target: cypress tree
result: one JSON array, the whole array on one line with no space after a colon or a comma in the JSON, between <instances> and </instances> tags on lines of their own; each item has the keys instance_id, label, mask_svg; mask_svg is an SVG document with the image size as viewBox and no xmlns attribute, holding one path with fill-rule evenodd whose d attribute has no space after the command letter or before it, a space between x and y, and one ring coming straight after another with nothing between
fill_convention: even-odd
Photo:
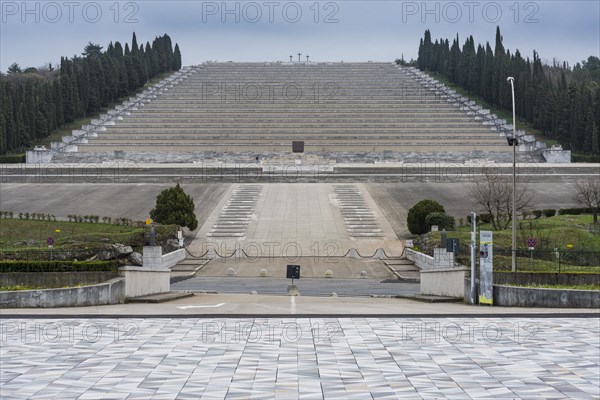
<instances>
[{"instance_id":1,"label":"cypress tree","mask_svg":"<svg viewBox=\"0 0 600 400\"><path fill-rule=\"evenodd\" d=\"M182 64L182 58L181 54L180 49L177 43L176 43L174 51L172 70L177 71L181 70Z\"/></svg>"}]
</instances>

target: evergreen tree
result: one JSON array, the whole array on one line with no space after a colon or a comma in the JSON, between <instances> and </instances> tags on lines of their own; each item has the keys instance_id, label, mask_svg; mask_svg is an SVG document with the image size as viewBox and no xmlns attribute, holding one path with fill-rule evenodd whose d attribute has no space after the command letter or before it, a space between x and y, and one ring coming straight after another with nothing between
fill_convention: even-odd
<instances>
[{"instance_id":1,"label":"evergreen tree","mask_svg":"<svg viewBox=\"0 0 600 400\"><path fill-rule=\"evenodd\" d=\"M187 227L191 230L196 230L198 223L195 213L195 208L193 198L185 193L178 183L176 186L164 190L156 197L156 204L150 213L151 218L156 222L163 224L172 224Z\"/></svg>"},{"instance_id":2,"label":"evergreen tree","mask_svg":"<svg viewBox=\"0 0 600 400\"><path fill-rule=\"evenodd\" d=\"M182 58L179 46L176 43L174 51L173 60L172 70L177 71L181 69L182 65Z\"/></svg>"}]
</instances>

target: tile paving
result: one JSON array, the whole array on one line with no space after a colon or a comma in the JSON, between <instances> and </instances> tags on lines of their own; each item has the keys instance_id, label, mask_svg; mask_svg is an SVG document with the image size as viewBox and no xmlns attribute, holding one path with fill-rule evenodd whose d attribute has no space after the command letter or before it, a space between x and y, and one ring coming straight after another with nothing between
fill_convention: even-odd
<instances>
[{"instance_id":1,"label":"tile paving","mask_svg":"<svg viewBox=\"0 0 600 400\"><path fill-rule=\"evenodd\" d=\"M351 399L446 398L469 399L502 398L598 399L600 395L600 337L598 317L584 318L280 318L206 319L202 318L94 319L3 319L0 356L0 398L5 399L48 398L77 399L273 399Z\"/></svg>"}]
</instances>

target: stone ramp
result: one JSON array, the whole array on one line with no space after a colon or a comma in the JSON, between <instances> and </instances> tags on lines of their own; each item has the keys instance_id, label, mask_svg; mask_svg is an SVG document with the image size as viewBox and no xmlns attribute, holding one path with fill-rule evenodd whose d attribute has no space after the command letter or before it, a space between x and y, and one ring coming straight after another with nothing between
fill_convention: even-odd
<instances>
[{"instance_id":1,"label":"stone ramp","mask_svg":"<svg viewBox=\"0 0 600 400\"><path fill-rule=\"evenodd\" d=\"M197 257L204 255L209 250L221 257L229 257L237 253L237 257L264 258L283 257L292 259L298 257L343 257L351 250L364 257L374 256L380 248L389 256L398 256L402 254L403 247L381 211L362 184L346 184L338 185L314 183L272 183L268 184L233 184L201 228L189 247L190 254ZM352 198L341 198L335 193L350 193ZM224 212L231 212L230 219L224 219ZM219 230L224 236L215 236L216 226ZM239 204L240 209L232 209L232 204Z\"/></svg>"},{"instance_id":2,"label":"stone ramp","mask_svg":"<svg viewBox=\"0 0 600 400\"><path fill-rule=\"evenodd\" d=\"M382 260L374 259L360 259L345 257L319 258L303 257L296 260L291 260L282 258L250 260L246 259L213 259L194 275L198 277L217 277L246 278L285 278L288 264L301 265L301 278L363 279L377 279L384 280L396 278L386 267Z\"/></svg>"}]
</instances>

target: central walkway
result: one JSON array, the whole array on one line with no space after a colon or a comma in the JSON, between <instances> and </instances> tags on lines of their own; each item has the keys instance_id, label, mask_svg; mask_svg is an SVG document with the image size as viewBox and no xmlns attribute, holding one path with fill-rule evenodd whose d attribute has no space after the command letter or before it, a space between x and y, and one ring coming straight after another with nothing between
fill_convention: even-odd
<instances>
[{"instance_id":1,"label":"central walkway","mask_svg":"<svg viewBox=\"0 0 600 400\"><path fill-rule=\"evenodd\" d=\"M413 399L456 398L460 399L553 398L595 399L599 397L599 375L598 318L585 318L327 318L228 318L214 319L196 318L42 319L3 319L0 372L0 397L7 399L48 398L79 399L322 399Z\"/></svg>"},{"instance_id":2,"label":"central walkway","mask_svg":"<svg viewBox=\"0 0 600 400\"><path fill-rule=\"evenodd\" d=\"M351 249L356 249L361 256L372 256L381 247L389 256L402 254L402 244L363 184L283 183L265 184L233 184L229 189L188 248L193 254L201 254L210 248L215 248L220 255L230 255L239 247L252 257L282 257L343 256Z\"/></svg>"}]
</instances>

